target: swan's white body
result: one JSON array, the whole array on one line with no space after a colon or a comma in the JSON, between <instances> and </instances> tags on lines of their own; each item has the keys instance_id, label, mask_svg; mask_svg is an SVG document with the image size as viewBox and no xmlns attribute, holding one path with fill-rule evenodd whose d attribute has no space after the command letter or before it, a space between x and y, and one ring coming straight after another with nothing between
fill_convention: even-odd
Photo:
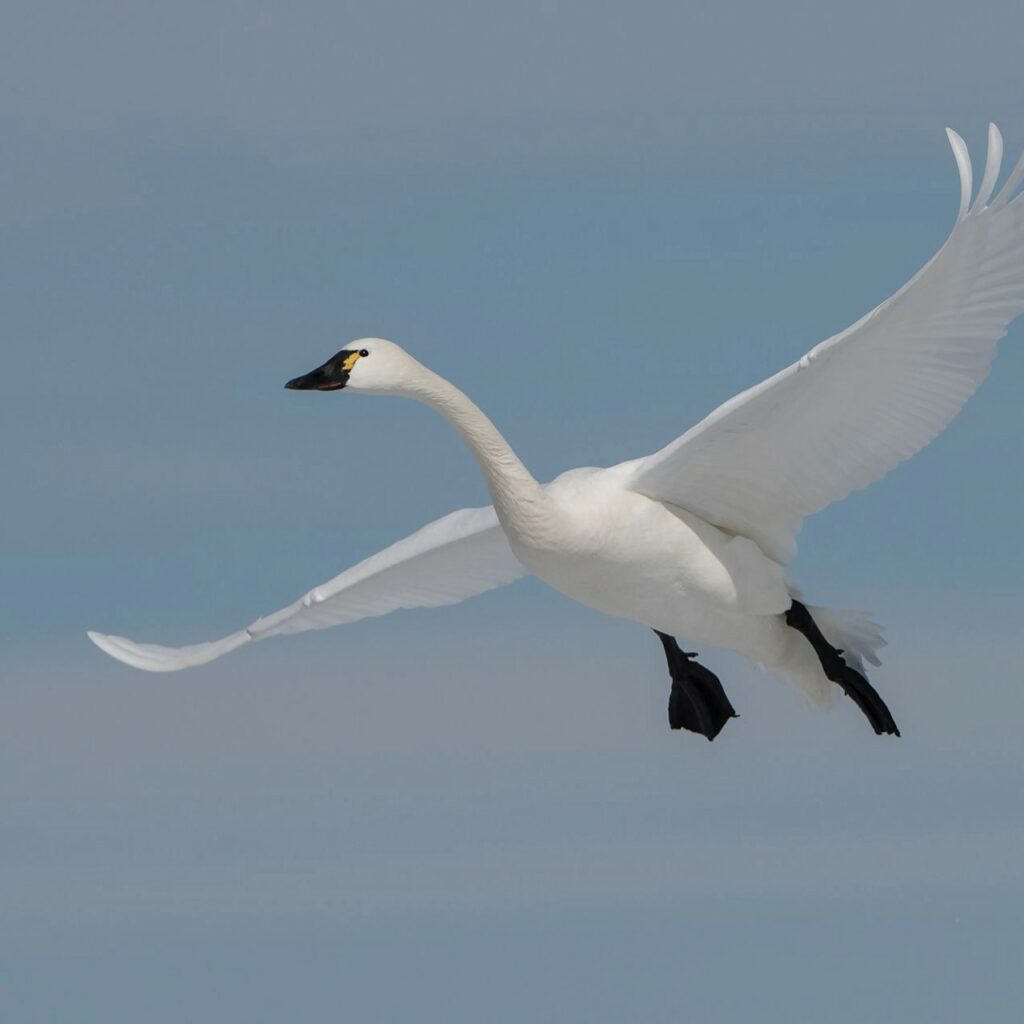
<instances>
[{"instance_id":1,"label":"swan's white body","mask_svg":"<svg viewBox=\"0 0 1024 1024\"><path fill-rule=\"evenodd\" d=\"M108 654L140 669L167 671L202 664L257 638L356 621L403 607L449 605L530 573L585 605L700 644L732 649L796 682L809 696L825 704L834 690L806 638L786 625L784 614L798 593L786 570L803 517L878 479L940 432L982 381L1009 322L1024 310L1024 202L1014 194L1024 174L1024 157L993 200L1002 154L1001 135L990 125L988 160L973 206L971 166L962 139L949 132L962 184L960 215L947 243L911 282L853 326L819 345L796 363L726 403L681 437L651 456L605 469L575 469L542 486L535 481L490 421L466 396L390 342L366 338L345 352L341 388L410 397L434 407L463 436L484 474L494 506L449 514L310 592L297 602L220 641L175 649L89 633ZM829 642L844 649L852 666L877 662L880 633L863 615L815 609L815 617Z\"/></svg>"},{"instance_id":2,"label":"swan's white body","mask_svg":"<svg viewBox=\"0 0 1024 1024\"><path fill-rule=\"evenodd\" d=\"M510 544L518 559L537 577L575 600L608 614L638 621L666 633L678 632L692 642L745 650L751 639L750 620L776 615L790 606L793 588L783 567L770 559L749 539L729 534L685 510L639 494L628 487L631 463L609 469L580 469L562 475L545 488L551 503L552 531L536 537L516 537Z\"/></svg>"}]
</instances>

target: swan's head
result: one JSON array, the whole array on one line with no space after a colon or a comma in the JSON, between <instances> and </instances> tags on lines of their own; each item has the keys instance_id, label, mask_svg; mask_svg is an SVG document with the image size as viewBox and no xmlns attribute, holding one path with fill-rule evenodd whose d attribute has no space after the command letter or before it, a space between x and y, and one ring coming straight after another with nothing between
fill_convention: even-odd
<instances>
[{"instance_id":1,"label":"swan's head","mask_svg":"<svg viewBox=\"0 0 1024 1024\"><path fill-rule=\"evenodd\" d=\"M300 390L337 391L346 388L350 390L386 394L401 394L409 390L424 373L424 368L398 345L385 339L365 338L351 343L313 371L287 382L285 388Z\"/></svg>"}]
</instances>

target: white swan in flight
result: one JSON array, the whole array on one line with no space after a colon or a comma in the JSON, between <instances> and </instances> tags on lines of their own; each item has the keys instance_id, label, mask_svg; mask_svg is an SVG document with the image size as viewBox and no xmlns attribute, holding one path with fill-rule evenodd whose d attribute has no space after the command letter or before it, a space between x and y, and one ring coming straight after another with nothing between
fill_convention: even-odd
<instances>
[{"instance_id":1,"label":"white swan in flight","mask_svg":"<svg viewBox=\"0 0 1024 1024\"><path fill-rule=\"evenodd\" d=\"M217 641L174 649L91 632L89 637L113 658L148 671L170 671L204 664L257 639L354 622L401 608L449 605L531 574L581 603L655 629L664 645L672 681L669 723L713 738L735 713L718 679L672 639L730 649L796 683L813 700L826 705L838 687L855 701L878 734L899 734L890 712L864 675L864 661L878 665L879 629L862 615L805 606L785 567L795 553L802 518L877 480L935 438L983 381L1007 325L1024 310L1024 201L1016 193L1024 174L1024 156L993 199L1002 157L1001 133L990 125L986 166L972 203L972 168L965 143L947 129L961 177L959 218L943 247L909 283L851 327L819 344L797 362L727 402L659 452L608 468L576 468L543 485L536 481L489 419L463 393L390 341L369 338L352 343L314 371L285 385L291 389L360 392L413 398L440 412L469 446L487 483L493 506L454 511L308 592L293 604Z\"/></svg>"}]
</instances>

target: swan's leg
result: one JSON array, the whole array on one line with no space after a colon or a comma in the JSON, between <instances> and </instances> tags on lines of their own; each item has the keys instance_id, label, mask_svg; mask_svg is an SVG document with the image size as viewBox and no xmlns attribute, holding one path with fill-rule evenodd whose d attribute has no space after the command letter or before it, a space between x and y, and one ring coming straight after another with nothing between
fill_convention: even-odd
<instances>
[{"instance_id":1,"label":"swan's leg","mask_svg":"<svg viewBox=\"0 0 1024 1024\"><path fill-rule=\"evenodd\" d=\"M717 676L695 661L696 654L681 651L674 637L655 630L664 648L672 681L668 711L671 729L685 729L704 735L710 741L716 737L729 719L737 716Z\"/></svg>"},{"instance_id":2,"label":"swan's leg","mask_svg":"<svg viewBox=\"0 0 1024 1024\"><path fill-rule=\"evenodd\" d=\"M864 676L845 662L842 651L830 645L814 621L805 605L795 599L785 617L786 623L807 638L817 655L827 678L840 686L846 695L856 703L878 735L886 734L900 736L899 730L890 712L882 698Z\"/></svg>"}]
</instances>

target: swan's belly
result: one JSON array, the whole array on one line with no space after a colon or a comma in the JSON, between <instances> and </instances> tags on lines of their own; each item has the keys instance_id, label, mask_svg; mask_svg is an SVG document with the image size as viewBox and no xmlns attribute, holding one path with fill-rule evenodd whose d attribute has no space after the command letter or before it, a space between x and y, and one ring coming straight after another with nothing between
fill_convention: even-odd
<instances>
[{"instance_id":1,"label":"swan's belly","mask_svg":"<svg viewBox=\"0 0 1024 1024\"><path fill-rule=\"evenodd\" d=\"M613 616L629 619L671 633L679 633L699 642L730 646L737 619L783 612L790 604L788 577L781 566L767 558L753 542L727 534L689 514L631 492L608 488L596 494L589 488L581 494L578 489L560 502L557 526L540 541L510 538L515 554L539 579L583 604Z\"/></svg>"},{"instance_id":2,"label":"swan's belly","mask_svg":"<svg viewBox=\"0 0 1024 1024\"><path fill-rule=\"evenodd\" d=\"M651 576L642 576L632 571L624 572L622 566L596 555L557 556L527 566L545 583L581 603L609 615L629 619L669 633L686 633L691 635L694 628L708 613L724 609L700 579L691 579L684 573L673 579L661 579Z\"/></svg>"}]
</instances>

